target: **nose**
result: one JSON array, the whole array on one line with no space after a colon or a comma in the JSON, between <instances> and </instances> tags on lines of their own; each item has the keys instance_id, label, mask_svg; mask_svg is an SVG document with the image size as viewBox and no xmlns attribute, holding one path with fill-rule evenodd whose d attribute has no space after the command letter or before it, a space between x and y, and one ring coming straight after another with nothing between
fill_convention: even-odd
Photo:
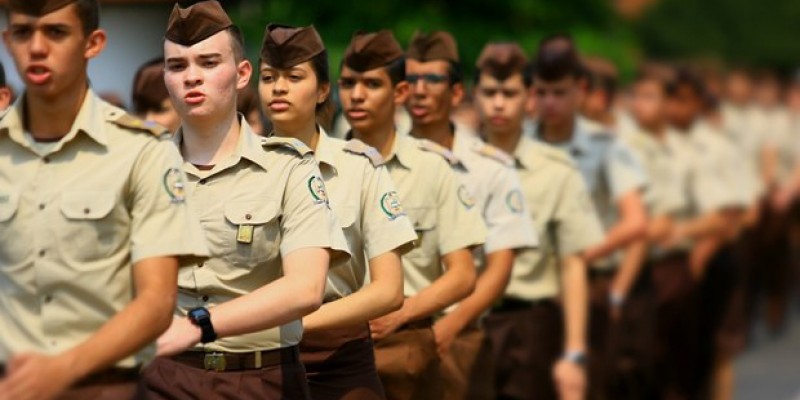
<instances>
[{"instance_id":1,"label":"nose","mask_svg":"<svg viewBox=\"0 0 800 400\"><path fill-rule=\"evenodd\" d=\"M184 82L187 87L194 87L202 84L203 80L203 76L200 68L193 64L191 64L187 67Z\"/></svg>"},{"instance_id":2,"label":"nose","mask_svg":"<svg viewBox=\"0 0 800 400\"><path fill-rule=\"evenodd\" d=\"M289 88L288 83L286 79L281 77L277 77L273 86L273 93L277 94L278 93L287 93Z\"/></svg>"},{"instance_id":3,"label":"nose","mask_svg":"<svg viewBox=\"0 0 800 400\"><path fill-rule=\"evenodd\" d=\"M353 89L351 93L351 99L354 101L361 101L365 100L366 90L362 84L358 83L353 87Z\"/></svg>"},{"instance_id":4,"label":"nose","mask_svg":"<svg viewBox=\"0 0 800 400\"><path fill-rule=\"evenodd\" d=\"M495 109L499 109L498 110L503 108L504 100L502 94L498 93L499 94L495 94L492 98L492 105Z\"/></svg>"},{"instance_id":5,"label":"nose","mask_svg":"<svg viewBox=\"0 0 800 400\"><path fill-rule=\"evenodd\" d=\"M29 46L31 55L34 59L47 57L49 47L46 39L44 34L37 30L32 34Z\"/></svg>"},{"instance_id":6,"label":"nose","mask_svg":"<svg viewBox=\"0 0 800 400\"><path fill-rule=\"evenodd\" d=\"M424 96L426 93L427 86L426 85L425 80L420 78L415 83L412 88L414 94L418 96Z\"/></svg>"}]
</instances>

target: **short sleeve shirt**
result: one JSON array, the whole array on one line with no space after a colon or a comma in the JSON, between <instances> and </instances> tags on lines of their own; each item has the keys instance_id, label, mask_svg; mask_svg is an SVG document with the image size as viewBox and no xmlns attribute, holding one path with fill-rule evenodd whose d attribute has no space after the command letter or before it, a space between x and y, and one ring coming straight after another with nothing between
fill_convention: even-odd
<instances>
[{"instance_id":1,"label":"short sleeve shirt","mask_svg":"<svg viewBox=\"0 0 800 400\"><path fill-rule=\"evenodd\" d=\"M360 290L368 276L368 260L396 249L402 254L412 248L417 237L412 225L403 208L397 192L380 155L375 149L357 140L346 141L329 137L325 132L321 131L315 154L330 197L331 206L344 232L352 257L349 263L333 268L329 271L325 294L326 301L343 297Z\"/></svg>"},{"instance_id":2,"label":"short sleeve shirt","mask_svg":"<svg viewBox=\"0 0 800 400\"><path fill-rule=\"evenodd\" d=\"M299 141L280 143L258 136L240 117L241 128L236 149L231 156L209 170L202 170L187 162L183 163L188 176L187 190L198 215L212 256L203 263L180 270L177 315L185 316L189 310L198 307L209 308L252 292L282 277L282 258L296 250L307 248L328 248L340 256L348 251L343 233L329 206L327 193L317 165L309 149ZM219 339L204 346L206 350L237 352L248 352L292 346L300 342L302 334L301 320L295 320L279 327L238 336ZM180 129L173 139L181 144L183 133Z\"/></svg>"},{"instance_id":3,"label":"short sleeve shirt","mask_svg":"<svg viewBox=\"0 0 800 400\"><path fill-rule=\"evenodd\" d=\"M185 265L205 258L208 254L199 225L184 194L185 176L180 168L180 156L166 135L156 136L163 128L147 124L102 101L90 89L70 130L58 143L39 147L23 129L23 95L0 121L0 294L0 364L7 362L13 354L30 351L51 354L61 353L85 341L135 298L132 271L135 263L153 257L178 256L180 264ZM118 367L136 367L148 362L154 355L156 347L152 344L118 363Z\"/></svg>"},{"instance_id":4,"label":"short sleeve shirt","mask_svg":"<svg viewBox=\"0 0 800 400\"><path fill-rule=\"evenodd\" d=\"M604 238L602 225L591 201L588 189L579 170L572 160L560 150L526 137L521 137L514 153L516 166L522 185L524 197L529 207L530 217L539 235L539 247L518 252L515 259L511 277L505 296L526 300L534 300L554 297L559 294L560 282L558 268L561 257L579 254L583 251L602 242Z\"/></svg>"},{"instance_id":5,"label":"short sleeve shirt","mask_svg":"<svg viewBox=\"0 0 800 400\"><path fill-rule=\"evenodd\" d=\"M391 155L386 161L386 166L399 194L400 200L417 234L416 246L402 257L404 269L404 294L408 297L413 296L442 276L444 272L441 257L456 250L465 249L484 244L486 229L477 210L472 203L471 196L462 184L445 157L433 151L422 141L406 135L397 134L392 148Z\"/></svg>"}]
</instances>

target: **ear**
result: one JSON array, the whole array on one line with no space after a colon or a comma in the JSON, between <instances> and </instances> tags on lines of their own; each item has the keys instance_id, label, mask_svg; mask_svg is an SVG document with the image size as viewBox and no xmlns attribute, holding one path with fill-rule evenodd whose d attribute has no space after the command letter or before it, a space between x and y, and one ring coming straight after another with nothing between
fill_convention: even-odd
<instances>
[{"instance_id":1,"label":"ear","mask_svg":"<svg viewBox=\"0 0 800 400\"><path fill-rule=\"evenodd\" d=\"M11 99L12 97L10 89L6 87L0 87L0 111L4 110L11 103Z\"/></svg>"},{"instance_id":2,"label":"ear","mask_svg":"<svg viewBox=\"0 0 800 400\"><path fill-rule=\"evenodd\" d=\"M251 62L245 59L240 62L237 67L237 84L236 86L238 90L245 88L249 83L253 72L253 68Z\"/></svg>"},{"instance_id":3,"label":"ear","mask_svg":"<svg viewBox=\"0 0 800 400\"><path fill-rule=\"evenodd\" d=\"M98 29L89 34L87 39L84 53L84 57L88 60L93 58L99 55L104 49L106 45L107 41L107 36L104 30Z\"/></svg>"},{"instance_id":4,"label":"ear","mask_svg":"<svg viewBox=\"0 0 800 400\"><path fill-rule=\"evenodd\" d=\"M463 83L459 82L452 85L451 89L452 93L451 104L452 108L457 108L461 103L464 98L465 94L465 89Z\"/></svg>"},{"instance_id":5,"label":"ear","mask_svg":"<svg viewBox=\"0 0 800 400\"><path fill-rule=\"evenodd\" d=\"M321 83L318 88L318 91L317 104L321 104L327 100L330 94L331 87L330 83Z\"/></svg>"},{"instance_id":6,"label":"ear","mask_svg":"<svg viewBox=\"0 0 800 400\"><path fill-rule=\"evenodd\" d=\"M400 81L394 88L394 102L396 106L400 106L404 104L408 97L410 93L410 87L407 81Z\"/></svg>"},{"instance_id":7,"label":"ear","mask_svg":"<svg viewBox=\"0 0 800 400\"><path fill-rule=\"evenodd\" d=\"M537 99L535 91L532 85L528 90L526 103L525 108L526 114L531 115L535 115L536 111L536 105Z\"/></svg>"}]
</instances>

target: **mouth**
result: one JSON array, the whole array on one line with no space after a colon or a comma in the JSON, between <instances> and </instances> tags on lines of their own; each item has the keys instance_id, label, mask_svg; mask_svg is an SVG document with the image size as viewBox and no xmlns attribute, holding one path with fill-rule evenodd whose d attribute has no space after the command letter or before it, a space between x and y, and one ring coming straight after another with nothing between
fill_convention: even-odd
<instances>
[{"instance_id":1,"label":"mouth","mask_svg":"<svg viewBox=\"0 0 800 400\"><path fill-rule=\"evenodd\" d=\"M269 104L269 109L274 112L282 112L288 110L290 106L289 102L283 99L278 99L271 101Z\"/></svg>"},{"instance_id":2,"label":"mouth","mask_svg":"<svg viewBox=\"0 0 800 400\"><path fill-rule=\"evenodd\" d=\"M415 105L410 108L410 112L412 116L419 118L425 117L429 114L429 110L427 107Z\"/></svg>"},{"instance_id":3,"label":"mouth","mask_svg":"<svg viewBox=\"0 0 800 400\"><path fill-rule=\"evenodd\" d=\"M496 125L503 125L507 123L508 121L505 117L497 116L492 116L494 117L490 117L489 121L490 119L491 124Z\"/></svg>"},{"instance_id":4,"label":"mouth","mask_svg":"<svg viewBox=\"0 0 800 400\"><path fill-rule=\"evenodd\" d=\"M28 80L35 85L41 85L47 83L50 79L53 73L47 67L36 65L26 68L25 74Z\"/></svg>"},{"instance_id":5,"label":"mouth","mask_svg":"<svg viewBox=\"0 0 800 400\"><path fill-rule=\"evenodd\" d=\"M187 93L184 98L185 102L190 105L198 105L204 102L206 98L204 94L200 92L193 91L188 93Z\"/></svg>"},{"instance_id":6,"label":"mouth","mask_svg":"<svg viewBox=\"0 0 800 400\"><path fill-rule=\"evenodd\" d=\"M367 111L366 111L362 109L351 109L347 111L347 116L352 120L361 120L366 119L368 115Z\"/></svg>"}]
</instances>

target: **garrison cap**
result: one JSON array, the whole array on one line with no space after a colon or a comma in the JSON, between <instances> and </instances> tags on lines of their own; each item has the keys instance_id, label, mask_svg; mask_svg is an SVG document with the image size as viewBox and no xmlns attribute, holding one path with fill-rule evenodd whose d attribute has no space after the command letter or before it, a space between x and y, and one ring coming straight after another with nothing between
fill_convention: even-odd
<instances>
[{"instance_id":1,"label":"garrison cap","mask_svg":"<svg viewBox=\"0 0 800 400\"><path fill-rule=\"evenodd\" d=\"M382 30L374 33L368 33L361 31L356 32L353 36L350 43L345 52L344 57L344 64L350 68L358 72L364 72L388 65L404 56L403 50L390 30Z\"/></svg>"},{"instance_id":2,"label":"garrison cap","mask_svg":"<svg viewBox=\"0 0 800 400\"><path fill-rule=\"evenodd\" d=\"M55 11L75 2L77 0L8 0L8 6L10 11L16 12L39 17Z\"/></svg>"},{"instance_id":3,"label":"garrison cap","mask_svg":"<svg viewBox=\"0 0 800 400\"><path fill-rule=\"evenodd\" d=\"M276 68L290 68L311 59L325 51L325 46L319 34L313 25L306 27L294 27L286 25L276 24L269 24L266 29L262 43L261 56L262 61Z\"/></svg>"},{"instance_id":4,"label":"garrison cap","mask_svg":"<svg viewBox=\"0 0 800 400\"><path fill-rule=\"evenodd\" d=\"M208 38L219 32L228 28L234 25L231 19L224 10L219 2L215 0L206 0L194 4L186 8L182 8L176 3L169 18L165 39L184 46L191 46Z\"/></svg>"},{"instance_id":5,"label":"garrison cap","mask_svg":"<svg viewBox=\"0 0 800 400\"><path fill-rule=\"evenodd\" d=\"M406 54L407 58L425 62L437 60L443 60L458 63L460 59L458 54L457 43L450 33L443 31L435 31L430 33L416 32L412 39Z\"/></svg>"}]
</instances>

